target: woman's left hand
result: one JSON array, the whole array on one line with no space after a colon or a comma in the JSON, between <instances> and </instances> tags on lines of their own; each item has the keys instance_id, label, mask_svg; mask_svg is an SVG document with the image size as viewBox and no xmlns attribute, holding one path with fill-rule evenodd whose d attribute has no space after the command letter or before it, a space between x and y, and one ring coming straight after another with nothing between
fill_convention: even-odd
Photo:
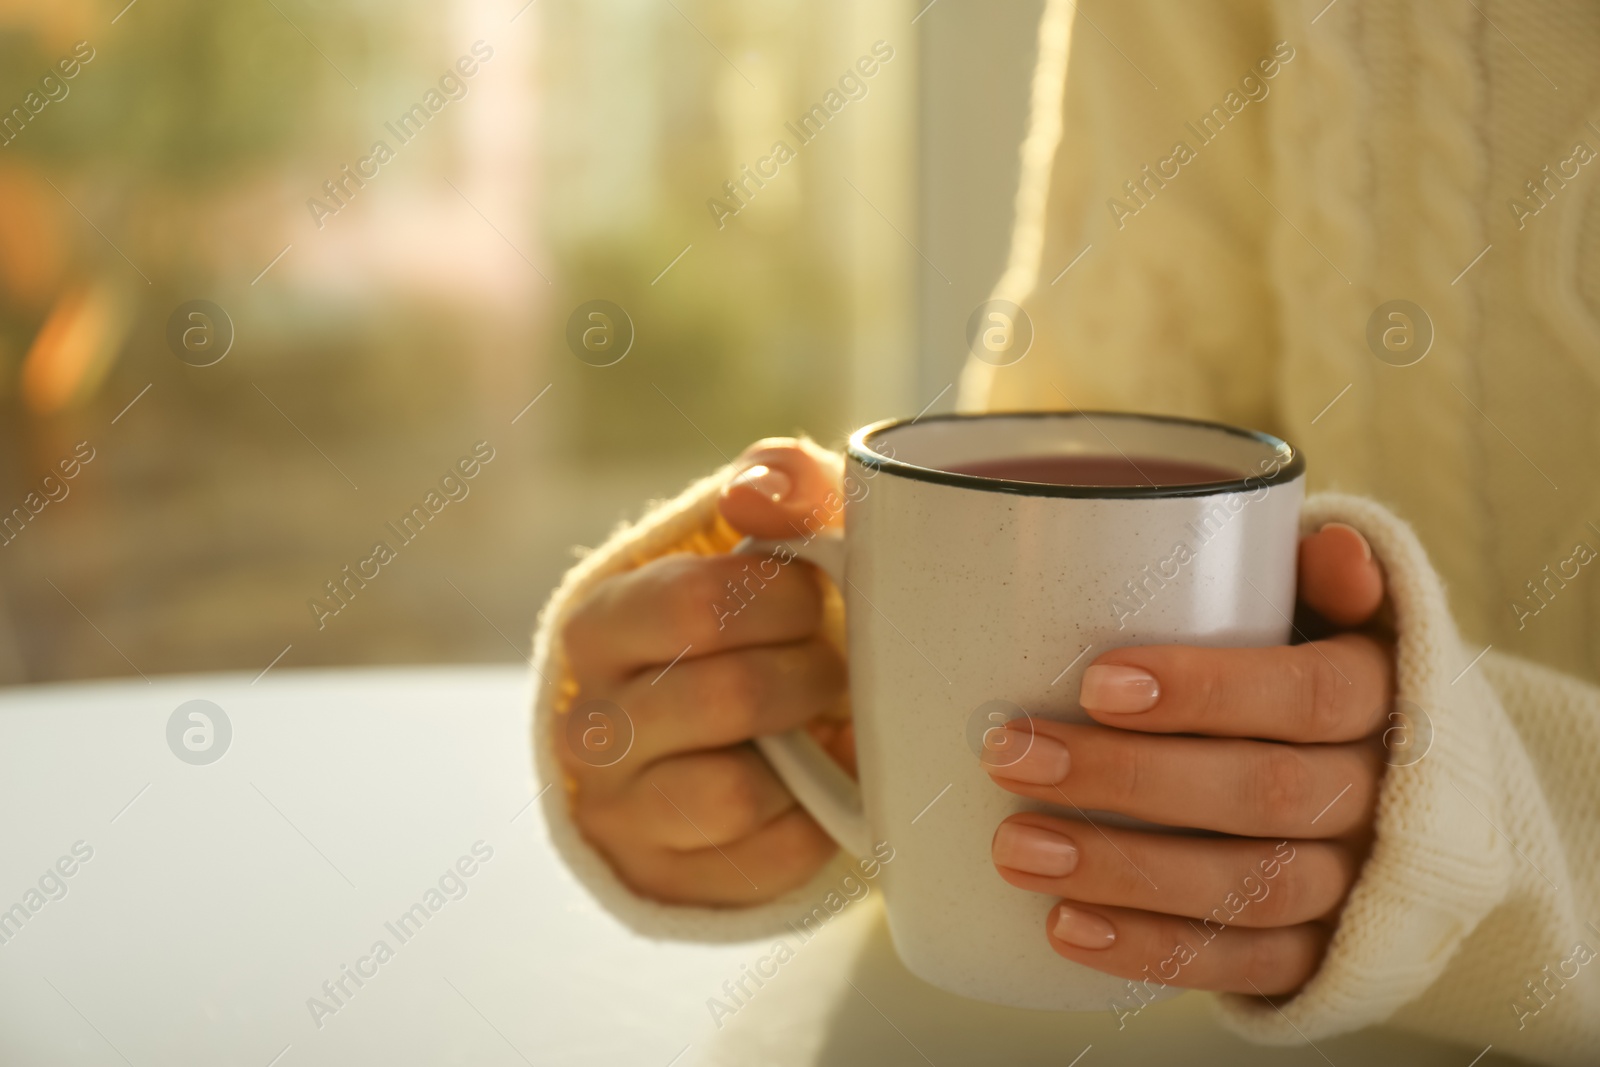
<instances>
[{"instance_id":1,"label":"woman's left hand","mask_svg":"<svg viewBox=\"0 0 1600 1067\"><path fill-rule=\"evenodd\" d=\"M993 839L992 858L1001 877L1019 888L1063 898L1050 912L1044 933L1060 956L1113 975L1183 987L1272 996L1295 992L1319 967L1340 910L1370 847L1377 794L1385 767L1381 736L1389 724L1394 675L1393 646L1365 633L1342 632L1318 641L1272 648L1130 647L1102 654L1084 673L1079 701L1097 725L1067 725L1040 719L1014 720L983 760L997 786L1059 807L1064 814L1021 813L1003 820ZM1299 544L1300 602L1336 630L1366 624L1384 600L1383 576L1364 538L1350 526L1332 523ZM1217 831L1222 837L1113 828L1085 813L1114 811L1153 823Z\"/></svg>"}]
</instances>

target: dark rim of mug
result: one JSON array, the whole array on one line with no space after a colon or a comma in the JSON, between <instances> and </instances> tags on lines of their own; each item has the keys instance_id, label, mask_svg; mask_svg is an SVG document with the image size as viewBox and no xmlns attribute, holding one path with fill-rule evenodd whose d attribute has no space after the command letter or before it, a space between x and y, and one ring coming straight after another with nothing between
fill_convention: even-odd
<instances>
[{"instance_id":1,"label":"dark rim of mug","mask_svg":"<svg viewBox=\"0 0 1600 1067\"><path fill-rule=\"evenodd\" d=\"M963 488L1028 496L1115 499L1140 499L1202 496L1252 491L1262 487L1291 482L1305 473L1304 453L1278 437L1217 422L1176 416L1125 412L1075 411L1026 411L941 414L910 419L888 419L866 426L850 436L846 454L864 467L922 481ZM1221 481L1177 485L1109 486L1074 486L985 477L923 467L875 452L868 442L891 431L919 423L1025 418L1057 419L1078 418L1171 423L1218 431L1250 439L1269 448L1274 458L1287 452L1289 459L1272 469Z\"/></svg>"}]
</instances>

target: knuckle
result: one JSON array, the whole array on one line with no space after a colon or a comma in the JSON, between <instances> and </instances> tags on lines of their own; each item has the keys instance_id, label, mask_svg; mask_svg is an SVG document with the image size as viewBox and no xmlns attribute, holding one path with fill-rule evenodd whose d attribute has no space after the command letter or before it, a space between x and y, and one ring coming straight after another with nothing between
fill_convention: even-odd
<instances>
[{"instance_id":1,"label":"knuckle","mask_svg":"<svg viewBox=\"0 0 1600 1067\"><path fill-rule=\"evenodd\" d=\"M713 560L688 556L675 558L673 565L664 569L660 576L666 601L665 624L671 628L677 639L692 645L710 645L717 630L717 607L726 596L721 570Z\"/></svg>"},{"instance_id":2,"label":"knuckle","mask_svg":"<svg viewBox=\"0 0 1600 1067\"><path fill-rule=\"evenodd\" d=\"M822 637L813 637L803 643L780 646L773 649L774 685L827 697L835 694L844 687L847 669L842 655L833 643Z\"/></svg>"},{"instance_id":3,"label":"knuckle","mask_svg":"<svg viewBox=\"0 0 1600 1067\"><path fill-rule=\"evenodd\" d=\"M765 693L764 679L752 656L744 653L719 656L717 662L705 666L698 687L698 710L714 734L730 743L749 739L757 735Z\"/></svg>"},{"instance_id":4,"label":"knuckle","mask_svg":"<svg viewBox=\"0 0 1600 1067\"><path fill-rule=\"evenodd\" d=\"M771 858L767 865L767 874L775 886L794 887L805 883L830 859L839 852L839 847L802 808L793 808L756 831L767 840Z\"/></svg>"},{"instance_id":5,"label":"knuckle","mask_svg":"<svg viewBox=\"0 0 1600 1067\"><path fill-rule=\"evenodd\" d=\"M814 656L815 671L813 676L816 698L816 712L820 714L835 706L847 694L849 683L848 665L842 653L828 640L820 640Z\"/></svg>"},{"instance_id":6,"label":"knuckle","mask_svg":"<svg viewBox=\"0 0 1600 1067\"><path fill-rule=\"evenodd\" d=\"M570 811L573 823L583 838L593 847L613 862L620 851L624 851L628 840L617 841L613 833L614 821L608 817L608 808L604 805L584 800L581 792L573 801Z\"/></svg>"},{"instance_id":7,"label":"knuckle","mask_svg":"<svg viewBox=\"0 0 1600 1067\"><path fill-rule=\"evenodd\" d=\"M1262 882L1268 889L1260 901L1260 925L1273 927L1286 925L1299 920L1306 896L1306 886L1300 872L1291 868L1280 872L1276 879ZM1260 881L1261 875L1252 873L1252 877Z\"/></svg>"},{"instance_id":8,"label":"knuckle","mask_svg":"<svg viewBox=\"0 0 1600 1067\"><path fill-rule=\"evenodd\" d=\"M575 749L573 736L577 727L572 716L582 715L579 710L593 695L580 684L580 688L570 697L565 711L553 717L545 741L565 774L571 778L580 781L593 774L596 768L583 760ZM584 803L584 794L580 790L573 804Z\"/></svg>"},{"instance_id":9,"label":"knuckle","mask_svg":"<svg viewBox=\"0 0 1600 1067\"><path fill-rule=\"evenodd\" d=\"M1293 693L1300 711L1306 740L1321 741L1342 739L1344 728L1343 720L1344 690L1349 684L1337 674L1332 663L1309 646L1304 646L1306 651L1291 661L1294 674Z\"/></svg>"},{"instance_id":10,"label":"knuckle","mask_svg":"<svg viewBox=\"0 0 1600 1067\"><path fill-rule=\"evenodd\" d=\"M1241 967L1247 980L1258 988L1271 991L1284 988L1296 965L1296 953L1289 939L1273 931L1246 933L1247 942L1242 955Z\"/></svg>"},{"instance_id":11,"label":"knuckle","mask_svg":"<svg viewBox=\"0 0 1600 1067\"><path fill-rule=\"evenodd\" d=\"M569 664L577 665L586 661L601 628L597 624L600 603L606 592L604 582L574 606L560 627L560 644Z\"/></svg>"},{"instance_id":12,"label":"knuckle","mask_svg":"<svg viewBox=\"0 0 1600 1067\"><path fill-rule=\"evenodd\" d=\"M544 743L550 747L566 775L580 785L579 796L583 794L582 785L587 782L615 778L637 765L637 759L622 766L632 752L640 721L635 712L648 711L646 702L630 700L627 708L616 702L624 693L613 686L578 679L576 688L564 695L565 707L552 717Z\"/></svg>"},{"instance_id":13,"label":"knuckle","mask_svg":"<svg viewBox=\"0 0 1600 1067\"><path fill-rule=\"evenodd\" d=\"M1112 734L1105 737L1095 761L1106 778L1113 810L1125 810L1143 796L1142 787L1149 777L1144 745L1138 744L1139 737L1123 737Z\"/></svg>"},{"instance_id":14,"label":"knuckle","mask_svg":"<svg viewBox=\"0 0 1600 1067\"><path fill-rule=\"evenodd\" d=\"M1219 656L1206 654L1209 650L1187 650L1176 664L1189 692L1193 719L1202 723L1220 721L1229 711L1226 705L1228 699L1225 672L1226 663Z\"/></svg>"},{"instance_id":15,"label":"knuckle","mask_svg":"<svg viewBox=\"0 0 1600 1067\"><path fill-rule=\"evenodd\" d=\"M1309 803L1312 785L1309 768L1300 753L1288 745L1272 744L1262 753L1250 779L1251 803L1258 818L1274 826L1305 816L1305 807Z\"/></svg>"},{"instance_id":16,"label":"knuckle","mask_svg":"<svg viewBox=\"0 0 1600 1067\"><path fill-rule=\"evenodd\" d=\"M614 871L620 879L634 894L663 903L701 903L699 889L688 876L687 864L671 851L652 849L629 855L611 855L607 857Z\"/></svg>"},{"instance_id":17,"label":"knuckle","mask_svg":"<svg viewBox=\"0 0 1600 1067\"><path fill-rule=\"evenodd\" d=\"M721 837L729 841L743 836L760 824L765 794L764 785L755 768L739 760L730 759L721 761L705 777L701 799L707 810L707 820L713 824Z\"/></svg>"},{"instance_id":18,"label":"knuckle","mask_svg":"<svg viewBox=\"0 0 1600 1067\"><path fill-rule=\"evenodd\" d=\"M1129 907L1140 907L1140 902L1151 901L1150 883L1146 881L1146 873L1152 868L1151 858L1138 838L1107 830L1117 847L1097 851L1102 856L1096 874L1096 881L1102 880L1107 896Z\"/></svg>"},{"instance_id":19,"label":"knuckle","mask_svg":"<svg viewBox=\"0 0 1600 1067\"><path fill-rule=\"evenodd\" d=\"M578 759L566 735L564 728L567 724L566 716L562 716L554 725L554 730L546 740L563 772L573 778L581 778L589 768Z\"/></svg>"}]
</instances>

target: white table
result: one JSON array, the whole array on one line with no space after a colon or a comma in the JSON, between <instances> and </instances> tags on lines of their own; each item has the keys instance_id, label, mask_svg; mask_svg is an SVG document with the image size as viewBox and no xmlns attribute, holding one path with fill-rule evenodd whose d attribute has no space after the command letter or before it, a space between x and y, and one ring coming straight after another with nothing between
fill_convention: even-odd
<instances>
[{"instance_id":1,"label":"white table","mask_svg":"<svg viewBox=\"0 0 1600 1067\"><path fill-rule=\"evenodd\" d=\"M46 880L35 910L0 927L0 1064L291 1066L315 1064L630 1065L657 1067L784 1065L1055 1065L1087 1050L1082 1066L1157 1065L1463 1067L1475 1052L1372 1030L1292 1050L1249 1047L1217 1028L1199 995L1154 1006L1122 1031L1111 1016L1026 1012L969 1002L923 985L905 972L885 937L877 895L851 906L719 1031L706 1003L769 945L662 945L633 936L597 908L552 853L541 826L527 748L528 683L520 666L464 669L349 670L185 677L0 691L0 805L6 828L0 858L0 909L9 909ZM221 730L200 753L169 743L169 718L191 699L213 702L232 726L225 753L213 763L193 763L221 749ZM480 861L427 911L427 891L479 842ZM368 972L359 986L347 976L337 1002L322 989L347 967ZM417 903L427 917L390 929ZM393 954L383 963L369 955L381 939ZM1505 1063L1496 1049L1478 1067Z\"/></svg>"},{"instance_id":2,"label":"white table","mask_svg":"<svg viewBox=\"0 0 1600 1067\"><path fill-rule=\"evenodd\" d=\"M0 929L0 1064L275 1064L667 1064L691 1042L701 1047L710 1028L704 998L743 963L748 949L655 944L631 935L597 908L560 865L543 835L528 756L525 667L274 672L253 684L250 675L213 675L0 691L0 804L6 827L0 858L0 910L18 903L66 855L65 895ZM167 745L168 717L192 698L221 706L233 728L226 754L208 766L185 763ZM494 853L463 880L466 895L446 901L403 942L387 928L479 840ZM317 1025L307 1004L343 966L375 972ZM360 962L380 938L394 951L387 963ZM75 866L71 848L81 840L93 857Z\"/></svg>"}]
</instances>

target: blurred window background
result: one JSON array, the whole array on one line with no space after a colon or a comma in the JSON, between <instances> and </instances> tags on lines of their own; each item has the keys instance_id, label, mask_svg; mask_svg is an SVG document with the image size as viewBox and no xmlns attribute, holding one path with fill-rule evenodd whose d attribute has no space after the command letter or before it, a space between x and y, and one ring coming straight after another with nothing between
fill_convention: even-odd
<instances>
[{"instance_id":1,"label":"blurred window background","mask_svg":"<svg viewBox=\"0 0 1600 1067\"><path fill-rule=\"evenodd\" d=\"M370 0L111 0L0 0L0 684L125 675L342 664L508 660L525 656L537 607L582 546L762 436L807 432L829 445L867 419L949 408L967 313L987 295L1003 261L1039 4L878 0L457 0L376 4Z\"/></svg>"}]
</instances>

